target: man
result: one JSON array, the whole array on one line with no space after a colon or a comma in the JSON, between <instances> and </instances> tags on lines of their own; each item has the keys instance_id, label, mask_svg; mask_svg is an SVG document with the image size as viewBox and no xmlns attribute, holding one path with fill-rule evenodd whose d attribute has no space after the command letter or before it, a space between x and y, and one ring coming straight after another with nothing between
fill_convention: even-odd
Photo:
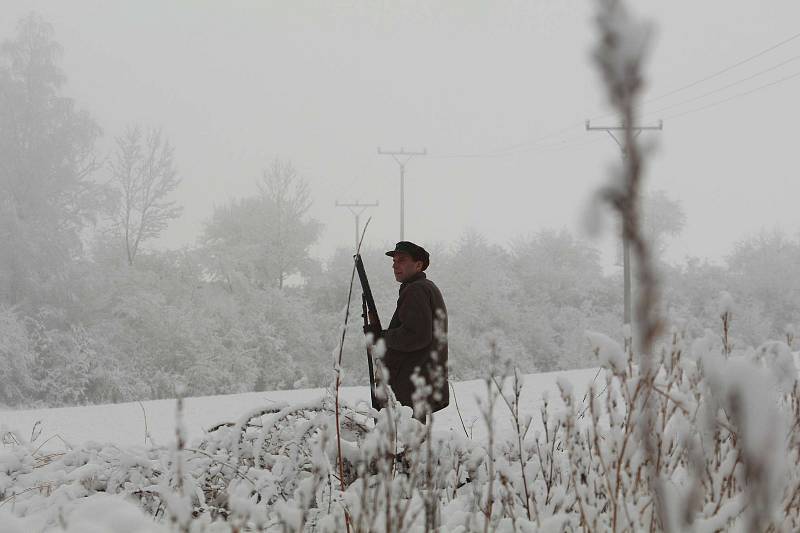
<instances>
[{"instance_id":1,"label":"man","mask_svg":"<svg viewBox=\"0 0 800 533\"><path fill-rule=\"evenodd\" d=\"M447 370L448 349L447 344L447 313L442 294L434 283L426 278L425 272L430 262L429 253L423 248L409 241L400 241L394 249L385 253L393 259L392 266L396 281L401 282L396 309L387 330L378 331L371 316L370 324L365 327L365 333L371 333L384 339L386 350L382 360L389 374L389 383L397 399L401 404L414 408L414 394L417 388L411 377L418 371L428 389L421 391L424 397L427 391L427 407L423 404L421 409L415 409L414 417L423 422L427 414L441 409L449 405L449 394Z\"/></svg>"}]
</instances>

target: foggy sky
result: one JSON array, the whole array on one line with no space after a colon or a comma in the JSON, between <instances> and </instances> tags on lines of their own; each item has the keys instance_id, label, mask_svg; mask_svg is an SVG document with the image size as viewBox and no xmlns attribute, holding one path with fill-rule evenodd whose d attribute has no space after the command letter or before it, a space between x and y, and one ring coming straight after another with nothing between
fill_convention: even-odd
<instances>
[{"instance_id":1,"label":"foggy sky","mask_svg":"<svg viewBox=\"0 0 800 533\"><path fill-rule=\"evenodd\" d=\"M324 259L338 246L353 244L353 220L348 210L334 207L335 200L377 202L368 243L393 243L399 236L399 172L394 160L376 154L376 148L427 149L430 155L410 161L406 184L406 238L425 244L448 243L473 228L499 244L548 227L579 230L588 195L606 179L606 170L620 156L616 147L604 134L584 132L583 120L606 113L604 97L588 52L594 36L591 1L476 2L472 1L251 2L147 1L143 2L0 0L0 38L12 38L17 20L34 9L52 23L65 52L62 65L69 79L66 91L105 129L99 152L108 154L127 123L161 126L176 148L176 163L183 182L175 197L186 209L160 240L159 247L192 245L215 204L255 193L260 171L276 156L291 159L313 188L313 216L328 226L315 253ZM689 255L720 259L738 238L778 227L793 235L800 227L800 182L796 128L800 115L797 99L800 77L719 106L664 122L664 132L650 135L659 147L646 175L649 189L662 189L684 203L688 226L668 250L669 258L678 261ZM646 100L700 79L795 34L800 13L797 0L680 2L636 2L657 24ZM645 107L645 112L706 93L800 54L799 38L724 75ZM695 108L800 71L800 60L711 97L643 118L654 119ZM433 157L450 154L487 154L518 146L517 150L501 157ZM537 144L530 142L556 130L565 132ZM615 122L606 115L598 123Z\"/></svg>"}]
</instances>

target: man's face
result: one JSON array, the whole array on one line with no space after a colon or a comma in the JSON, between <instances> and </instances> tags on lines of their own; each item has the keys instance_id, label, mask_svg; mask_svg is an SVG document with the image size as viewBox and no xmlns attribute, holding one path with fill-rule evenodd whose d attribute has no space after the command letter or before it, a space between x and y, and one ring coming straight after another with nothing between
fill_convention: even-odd
<instances>
[{"instance_id":1,"label":"man's face","mask_svg":"<svg viewBox=\"0 0 800 533\"><path fill-rule=\"evenodd\" d=\"M408 253L402 252L397 252L393 257L393 269L396 281L400 282L404 282L416 274L422 271L423 263L422 261L415 261Z\"/></svg>"}]
</instances>

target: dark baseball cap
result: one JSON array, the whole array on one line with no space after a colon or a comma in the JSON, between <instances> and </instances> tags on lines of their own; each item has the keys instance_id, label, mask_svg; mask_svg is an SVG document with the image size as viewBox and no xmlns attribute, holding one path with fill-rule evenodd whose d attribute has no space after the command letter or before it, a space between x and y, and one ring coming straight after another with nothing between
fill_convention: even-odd
<instances>
[{"instance_id":1,"label":"dark baseball cap","mask_svg":"<svg viewBox=\"0 0 800 533\"><path fill-rule=\"evenodd\" d=\"M423 261L423 270L428 267L430 260L429 253L422 247L410 241L401 241L396 244L395 250L385 252L387 256L393 256L400 251L408 254L416 261Z\"/></svg>"}]
</instances>

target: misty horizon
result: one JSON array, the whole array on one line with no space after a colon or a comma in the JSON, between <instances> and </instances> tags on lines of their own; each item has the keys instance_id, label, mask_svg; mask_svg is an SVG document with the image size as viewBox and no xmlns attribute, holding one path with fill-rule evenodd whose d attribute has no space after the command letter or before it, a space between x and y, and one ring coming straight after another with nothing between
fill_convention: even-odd
<instances>
[{"instance_id":1,"label":"misty horizon","mask_svg":"<svg viewBox=\"0 0 800 533\"><path fill-rule=\"evenodd\" d=\"M275 157L291 161L310 185L314 202L309 215L326 225L311 253L326 261L338 246L352 247L353 216L334 202L380 202L364 214L373 217L367 243L378 247L399 241L399 171L396 163L376 150L427 150L428 155L412 158L406 172L406 238L432 244L452 243L468 231L477 231L499 245L548 229L566 229L601 249L607 268L614 268L616 240L609 227L600 241L587 239L583 219L592 192L619 155L618 147L603 132L586 132L583 123L613 124L588 55L590 5L501 5L388 3L356 6L245 2L224 9L210 4L197 9L168 5L142 3L120 10L109 4L6 1L0 34L12 36L17 19L34 9L53 25L67 76L65 92L94 117L104 131L98 142L98 154L111 156L115 140L128 124L160 128L175 148L176 169L182 181L173 197L185 209L150 246L162 250L194 245L214 207L255 194L258 177ZM672 23L684 6L643 6L658 24L642 119L650 124L664 118L664 130L641 137L657 147L647 172L649 191L662 190L685 207L687 227L669 243L664 259L676 265L692 256L722 262L740 240L777 229L792 237L800 227L800 213L794 207L800 184L793 177L792 127L797 118L792 80L694 113L698 109L793 73L792 42L688 89L669 94L791 36L790 21L800 13L791 1L758 6L745 2L714 2L692 7L697 16ZM702 96L784 62L780 68L707 96ZM449 215L429 226L423 222L442 205ZM106 167L94 179L108 179Z\"/></svg>"}]
</instances>

